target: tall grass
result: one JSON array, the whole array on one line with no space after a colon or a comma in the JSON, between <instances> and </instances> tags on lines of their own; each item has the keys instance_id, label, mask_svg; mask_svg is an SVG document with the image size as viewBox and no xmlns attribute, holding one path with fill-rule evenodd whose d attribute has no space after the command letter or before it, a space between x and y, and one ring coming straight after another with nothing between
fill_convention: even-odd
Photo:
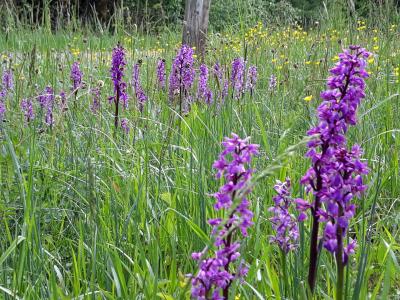
<instances>
[{"instance_id":1,"label":"tall grass","mask_svg":"<svg viewBox=\"0 0 400 300\"><path fill-rule=\"evenodd\" d=\"M214 180L211 165L220 151L220 141L232 131L252 138L252 142L260 144L261 154L256 160L256 173L266 174L257 182L251 198L255 224L242 251L251 268L245 282L235 287L235 294L242 299L307 299L306 277L310 229L307 224L301 226L300 246L295 255L290 255L287 268L289 286L284 287L278 249L269 243L270 227L267 209L272 202L274 180L290 176L294 184L294 195L305 196L298 182L309 162L304 156L305 148L302 143L287 153L286 148L300 143L308 128L316 121L315 112L328 70L343 45L360 44L376 55L370 64L371 78L367 80L367 96L361 107L358 126L350 130L350 142L361 143L371 171L367 179L369 190L358 203L357 213L349 234L358 240L359 246L348 267L345 276L345 299L396 299L400 290L399 243L399 156L400 146L399 75L395 68L400 66L399 28L385 17L396 12L384 5L365 21L365 30L356 15L350 17L337 6L322 11L324 18L305 33L295 26L284 28L234 26L219 34L210 34L207 64L211 66L217 59L227 71L233 58L244 55L249 63L257 65L260 78L253 97L247 94L239 101L228 98L221 108L197 103L184 118L169 103L166 93L155 89L155 67L158 56L166 59L169 72L181 35L166 30L155 37L118 29L115 33L67 30L52 33L44 27L32 31L17 23L13 29L0 35L0 52L4 67L12 66L16 79L15 91L8 102L6 120L0 126L0 242L0 295L5 299L188 299L190 287L186 274L194 272L196 268L189 253L202 249L209 241L209 227L206 220L215 216L209 194L217 190L219 183ZM133 63L142 58L142 84L150 99L141 115L135 107L134 98L123 116L128 118L132 129L128 136L120 132L113 137L113 116L107 98L113 93L109 70L111 49L120 40L129 52L127 78L130 82ZM26 126L19 105L21 99L35 96L47 85L69 92L69 67L75 59L80 61L87 87L79 92L75 105L73 97L69 97L69 111L55 113L56 123L51 130L44 125L39 110L34 122ZM331 256L321 251L316 293L316 299L331 299L335 294L335 263ZM102 109L98 115L93 115L89 108L91 97L87 90L104 80ZM273 74L279 79L276 91L268 89L268 79ZM310 104L302 99L309 95L314 95Z\"/></svg>"}]
</instances>

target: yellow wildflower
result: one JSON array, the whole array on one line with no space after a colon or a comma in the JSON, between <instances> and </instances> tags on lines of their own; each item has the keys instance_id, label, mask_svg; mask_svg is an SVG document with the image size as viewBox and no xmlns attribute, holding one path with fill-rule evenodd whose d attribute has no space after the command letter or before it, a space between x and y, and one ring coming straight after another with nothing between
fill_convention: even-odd
<instances>
[{"instance_id":1,"label":"yellow wildflower","mask_svg":"<svg viewBox=\"0 0 400 300\"><path fill-rule=\"evenodd\" d=\"M307 96L304 98L305 101L310 102L313 98L313 96L311 95Z\"/></svg>"}]
</instances>

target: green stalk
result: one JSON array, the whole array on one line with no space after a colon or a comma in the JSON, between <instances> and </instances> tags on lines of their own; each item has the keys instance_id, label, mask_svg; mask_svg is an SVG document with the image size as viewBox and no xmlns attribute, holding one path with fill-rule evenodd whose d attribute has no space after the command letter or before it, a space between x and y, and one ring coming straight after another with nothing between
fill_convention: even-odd
<instances>
[{"instance_id":1,"label":"green stalk","mask_svg":"<svg viewBox=\"0 0 400 300\"><path fill-rule=\"evenodd\" d=\"M287 269L286 254L283 250L280 250L281 256L281 267L282 265L284 283L283 294L286 297L288 297L289 291L290 290L289 285Z\"/></svg>"},{"instance_id":2,"label":"green stalk","mask_svg":"<svg viewBox=\"0 0 400 300\"><path fill-rule=\"evenodd\" d=\"M337 283L336 296L336 300L343 300L344 274L343 253L343 241L342 230L341 226L337 223L337 236L338 248L336 253L337 273ZM339 204L339 216L343 216L343 209Z\"/></svg>"},{"instance_id":3,"label":"green stalk","mask_svg":"<svg viewBox=\"0 0 400 300\"><path fill-rule=\"evenodd\" d=\"M344 280L343 282L344 276L344 267L342 259L342 249L338 249L337 256L336 254L337 268L337 285L336 296L336 300L342 300L343 298L343 286ZM340 253L340 258L339 256Z\"/></svg>"}]
</instances>

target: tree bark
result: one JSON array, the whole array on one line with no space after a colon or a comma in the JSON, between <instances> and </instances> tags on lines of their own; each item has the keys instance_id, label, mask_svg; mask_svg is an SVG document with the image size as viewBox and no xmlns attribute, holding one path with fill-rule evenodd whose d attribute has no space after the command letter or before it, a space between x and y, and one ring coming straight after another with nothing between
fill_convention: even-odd
<instances>
[{"instance_id":1,"label":"tree bark","mask_svg":"<svg viewBox=\"0 0 400 300\"><path fill-rule=\"evenodd\" d=\"M99 19L103 22L109 20L110 16L110 7L109 7L112 2L107 0L99 0L97 1L96 2L96 9Z\"/></svg>"},{"instance_id":2,"label":"tree bark","mask_svg":"<svg viewBox=\"0 0 400 300\"><path fill-rule=\"evenodd\" d=\"M209 12L211 0L186 0L185 9L185 13L182 42L187 45L196 47L196 52L200 54L202 60L204 59L206 47L207 35L209 16Z\"/></svg>"}]
</instances>

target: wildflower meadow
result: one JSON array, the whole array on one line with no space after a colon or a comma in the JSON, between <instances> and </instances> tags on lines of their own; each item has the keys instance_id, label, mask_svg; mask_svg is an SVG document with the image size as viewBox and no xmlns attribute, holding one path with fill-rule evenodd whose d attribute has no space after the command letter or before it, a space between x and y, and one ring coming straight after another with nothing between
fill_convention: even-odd
<instances>
[{"instance_id":1,"label":"wildflower meadow","mask_svg":"<svg viewBox=\"0 0 400 300\"><path fill-rule=\"evenodd\" d=\"M0 299L261 299L353 299L400 299L400 24L400 8L395 1L351 9L334 1L321 5L313 16L301 15L296 19L276 22L251 10L238 10L238 18L221 27L214 25L213 5L204 51L182 42L182 23L151 27L155 20L143 18L141 25L128 25L126 10L115 7L108 25L100 16L93 27L72 13L69 24L57 27L50 5L41 9L42 22L33 23L21 13L13 15L14 4L3 6L0 39Z\"/></svg>"}]
</instances>

